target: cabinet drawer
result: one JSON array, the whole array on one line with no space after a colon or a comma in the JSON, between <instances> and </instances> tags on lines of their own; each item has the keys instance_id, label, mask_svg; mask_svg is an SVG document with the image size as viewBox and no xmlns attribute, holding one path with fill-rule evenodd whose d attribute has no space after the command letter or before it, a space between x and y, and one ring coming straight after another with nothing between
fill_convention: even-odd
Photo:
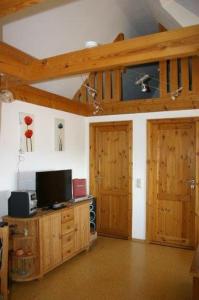
<instances>
[{"instance_id":1,"label":"cabinet drawer","mask_svg":"<svg viewBox=\"0 0 199 300\"><path fill-rule=\"evenodd\" d=\"M74 232L71 232L71 233L63 235L62 238L62 248L67 246L69 244L74 242Z\"/></svg>"},{"instance_id":2,"label":"cabinet drawer","mask_svg":"<svg viewBox=\"0 0 199 300\"><path fill-rule=\"evenodd\" d=\"M62 212L62 223L64 223L74 219L74 209L67 209L66 211Z\"/></svg>"},{"instance_id":3,"label":"cabinet drawer","mask_svg":"<svg viewBox=\"0 0 199 300\"><path fill-rule=\"evenodd\" d=\"M62 255L63 259L67 259L66 258L71 256L72 254L73 256L74 250L74 243L73 241L69 243L68 244L62 247Z\"/></svg>"},{"instance_id":4,"label":"cabinet drawer","mask_svg":"<svg viewBox=\"0 0 199 300\"><path fill-rule=\"evenodd\" d=\"M74 220L72 220L65 223L62 223L62 235L66 234L72 231L74 231Z\"/></svg>"}]
</instances>

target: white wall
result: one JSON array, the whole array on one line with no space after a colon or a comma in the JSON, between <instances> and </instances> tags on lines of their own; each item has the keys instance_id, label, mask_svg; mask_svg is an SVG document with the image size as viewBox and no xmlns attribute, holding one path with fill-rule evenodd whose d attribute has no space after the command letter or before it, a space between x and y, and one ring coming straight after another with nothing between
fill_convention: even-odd
<instances>
[{"instance_id":1,"label":"white wall","mask_svg":"<svg viewBox=\"0 0 199 300\"><path fill-rule=\"evenodd\" d=\"M17 101L11 104L2 104L0 118L1 122L0 135L0 216L6 213L7 209L7 198L9 194L9 191L16 189L17 178L16 174L17 170L18 155L20 135L19 134L19 112L24 112L33 114L35 118L35 125L34 129L35 135L35 152L31 153L25 153L25 160L20 165L20 170L23 176L24 171L46 170L53 169L72 169L73 173L73 177L85 177L86 164L85 139L85 118L83 117L59 111L25 103L23 102ZM65 119L65 152L54 152L54 118L61 118ZM27 173L26 180L30 179L31 174Z\"/></svg>"},{"instance_id":2,"label":"white wall","mask_svg":"<svg viewBox=\"0 0 199 300\"><path fill-rule=\"evenodd\" d=\"M87 155L87 177L89 177L89 171L88 167L89 157L89 123L94 122L113 121L132 120L133 122L133 182L133 212L132 216L133 222L132 226L133 230L132 232L133 238L141 239L145 239L146 235L146 166L147 132L147 119L169 118L199 116L199 110L186 110L188 111L165 112L134 114L112 116L92 117L86 119L87 125L86 137ZM141 178L141 188L136 188L136 179Z\"/></svg>"},{"instance_id":3,"label":"white wall","mask_svg":"<svg viewBox=\"0 0 199 300\"><path fill-rule=\"evenodd\" d=\"M146 229L146 126L148 119L199 116L199 110L193 110L170 112L163 112L139 114L132 114L112 116L93 117L87 118L51 109L50 109L17 101L11 104L2 104L1 111L0 146L0 216L7 213L7 199L10 191L16 188L18 154L19 144L19 121L18 123L19 112L27 112L35 115L35 152L25 154L25 161L20 164L21 178L27 181L32 178L31 171L53 169L64 169L71 168L73 171L73 177L84 177L89 179L89 123L94 122L112 121L133 120L133 216L133 238L145 239ZM64 118L66 127L65 134L66 150L62 153L54 152L54 118ZM141 188L136 188L136 179L141 178Z\"/></svg>"}]
</instances>

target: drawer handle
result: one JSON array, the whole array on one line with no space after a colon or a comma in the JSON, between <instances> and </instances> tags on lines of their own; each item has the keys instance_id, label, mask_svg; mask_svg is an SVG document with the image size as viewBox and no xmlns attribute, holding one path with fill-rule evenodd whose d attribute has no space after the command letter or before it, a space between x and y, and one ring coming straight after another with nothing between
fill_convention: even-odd
<instances>
[{"instance_id":1,"label":"drawer handle","mask_svg":"<svg viewBox=\"0 0 199 300\"><path fill-rule=\"evenodd\" d=\"M71 238L68 238L68 241L71 241Z\"/></svg>"},{"instance_id":2,"label":"drawer handle","mask_svg":"<svg viewBox=\"0 0 199 300\"><path fill-rule=\"evenodd\" d=\"M68 250L67 253L71 253L71 250Z\"/></svg>"},{"instance_id":3,"label":"drawer handle","mask_svg":"<svg viewBox=\"0 0 199 300\"><path fill-rule=\"evenodd\" d=\"M67 229L70 229L72 227L68 226L67 225Z\"/></svg>"}]
</instances>

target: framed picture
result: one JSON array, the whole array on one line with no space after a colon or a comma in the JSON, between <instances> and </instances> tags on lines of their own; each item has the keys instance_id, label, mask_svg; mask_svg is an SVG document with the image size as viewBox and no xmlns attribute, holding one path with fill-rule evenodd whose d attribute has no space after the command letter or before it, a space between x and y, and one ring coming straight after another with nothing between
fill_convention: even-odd
<instances>
[{"instance_id":1,"label":"framed picture","mask_svg":"<svg viewBox=\"0 0 199 300\"><path fill-rule=\"evenodd\" d=\"M65 124L64 119L55 119L55 151L64 151L65 142L64 140L65 128Z\"/></svg>"},{"instance_id":2,"label":"framed picture","mask_svg":"<svg viewBox=\"0 0 199 300\"><path fill-rule=\"evenodd\" d=\"M20 112L19 115L20 133L20 150L24 152L33 152L34 150L34 117L32 114Z\"/></svg>"}]
</instances>

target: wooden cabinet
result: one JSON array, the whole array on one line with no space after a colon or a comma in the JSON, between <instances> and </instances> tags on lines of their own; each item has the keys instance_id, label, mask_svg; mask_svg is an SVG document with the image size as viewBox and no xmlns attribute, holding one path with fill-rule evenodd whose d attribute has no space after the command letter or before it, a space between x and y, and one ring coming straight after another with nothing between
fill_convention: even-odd
<instances>
[{"instance_id":1,"label":"wooden cabinet","mask_svg":"<svg viewBox=\"0 0 199 300\"><path fill-rule=\"evenodd\" d=\"M89 204L82 206L78 206L74 208L75 227L74 246L75 252L77 252L88 247L89 243L90 233L89 214Z\"/></svg>"},{"instance_id":2,"label":"wooden cabinet","mask_svg":"<svg viewBox=\"0 0 199 300\"><path fill-rule=\"evenodd\" d=\"M74 224L74 208L72 208L62 212L62 258L64 261L68 259L72 256L74 255L74 229L75 231Z\"/></svg>"},{"instance_id":3,"label":"wooden cabinet","mask_svg":"<svg viewBox=\"0 0 199 300\"><path fill-rule=\"evenodd\" d=\"M25 218L18 218L4 217L4 221L8 222L10 226L10 242L11 256L11 276L14 281L26 281L35 279L41 277L46 273L67 260L84 250L88 249L90 238L89 213L89 201L84 201L57 211L41 211L34 217L23 219ZM23 250L23 255L16 256L17 250Z\"/></svg>"},{"instance_id":4,"label":"wooden cabinet","mask_svg":"<svg viewBox=\"0 0 199 300\"><path fill-rule=\"evenodd\" d=\"M41 272L40 260L38 258L40 255L40 249L39 226L39 220L36 218L25 219L19 218L15 218L5 217L4 221L8 222L9 226L9 236L10 234L9 241L9 265L10 277L15 281L26 281L38 278Z\"/></svg>"},{"instance_id":5,"label":"wooden cabinet","mask_svg":"<svg viewBox=\"0 0 199 300\"><path fill-rule=\"evenodd\" d=\"M44 216L41 221L41 226L42 246L42 250L43 272L45 273L52 269L61 263L62 259L61 246L62 246L61 237L61 215L59 212L53 214L49 216Z\"/></svg>"}]
</instances>

